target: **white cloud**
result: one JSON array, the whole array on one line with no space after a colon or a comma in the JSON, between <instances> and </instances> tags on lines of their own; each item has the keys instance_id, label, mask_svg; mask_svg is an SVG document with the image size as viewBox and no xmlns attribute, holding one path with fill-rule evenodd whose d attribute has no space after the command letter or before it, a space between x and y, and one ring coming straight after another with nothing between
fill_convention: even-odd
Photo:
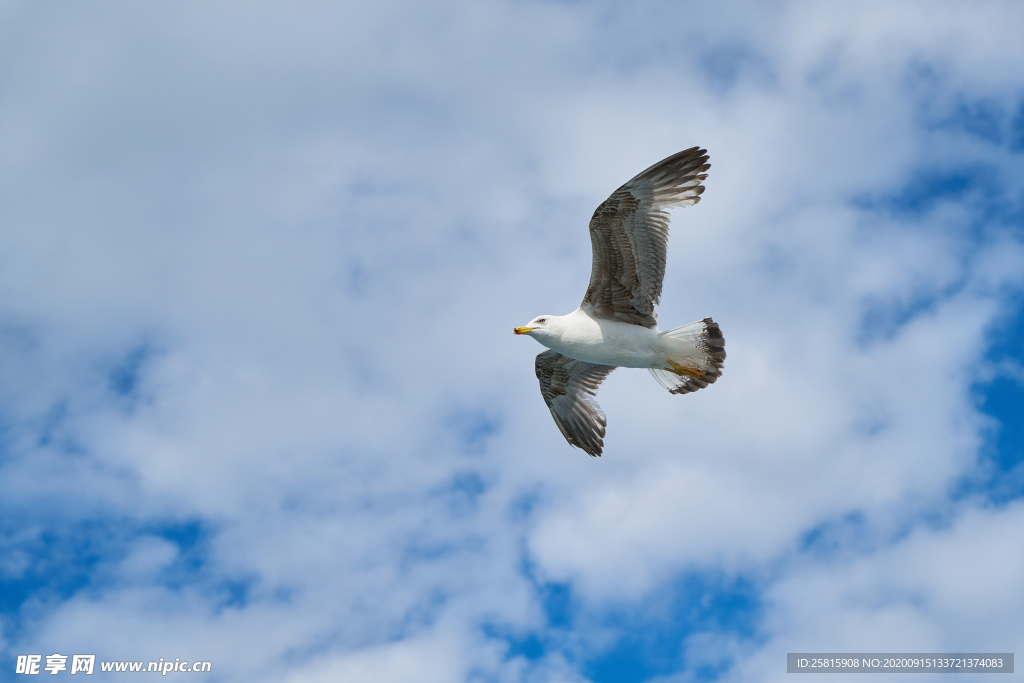
<instances>
[{"instance_id":1,"label":"white cloud","mask_svg":"<svg viewBox=\"0 0 1024 683\"><path fill-rule=\"evenodd\" d=\"M101 658L185 657L212 660L223 680L469 680L584 681L581 662L609 633L585 624L569 636L548 626L531 578L570 582L582 613L651 598L683 571L752 575L767 597L760 649L714 629L694 635L710 662L735 659L734 677L766 679L796 642L819 648L990 646L1011 629L1017 573L957 559L996 552L1012 567L1016 505L990 510L974 498L951 503L950 490L975 469L987 422L972 399L972 383L987 375L986 332L1019 291L1022 251L1008 208L1020 193L1016 156L964 124L964 107L989 101L1008 123L1021 97L1019 9L1011 3L723 6L526 3L276 7L222 2L189 9L109 7L105 14L61 15L9 5L0 42L9 77L0 104L0 403L2 495L15 525L118 524L125 535L86 584L9 618L9 651L96 651ZM595 462L564 445L535 389L531 344L509 330L539 312L563 313L578 304L590 266L585 222L600 199L638 169L693 143L709 148L713 164L704 203L676 215L661 319L667 327L711 314L723 325L730 354L724 379L694 396L670 397L642 372L618 371L598 396L610 419L605 459ZM503 641L481 635L489 622L561 643L541 658L505 657ZM854 515L865 538L822 560L801 544L814 529L842 527ZM22 575L49 551L11 531L5 573ZM978 179L945 198L908 200L917 183L958 174ZM196 522L203 530L193 546L153 537L155 527Z\"/></svg>"}]
</instances>

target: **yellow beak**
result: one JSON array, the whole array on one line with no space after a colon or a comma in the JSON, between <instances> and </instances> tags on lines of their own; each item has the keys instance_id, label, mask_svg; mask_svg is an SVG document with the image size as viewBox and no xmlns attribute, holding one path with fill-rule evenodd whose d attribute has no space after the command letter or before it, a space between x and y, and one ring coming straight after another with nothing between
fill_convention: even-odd
<instances>
[{"instance_id":1,"label":"yellow beak","mask_svg":"<svg viewBox=\"0 0 1024 683\"><path fill-rule=\"evenodd\" d=\"M537 328L535 327L530 327L525 326L521 327L515 327L513 332L517 335L525 334Z\"/></svg>"}]
</instances>

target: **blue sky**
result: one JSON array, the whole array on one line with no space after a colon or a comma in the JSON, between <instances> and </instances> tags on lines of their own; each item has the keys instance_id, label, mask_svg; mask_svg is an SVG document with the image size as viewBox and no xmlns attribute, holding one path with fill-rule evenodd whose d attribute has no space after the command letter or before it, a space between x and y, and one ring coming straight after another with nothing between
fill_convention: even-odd
<instances>
[{"instance_id":1,"label":"blue sky","mask_svg":"<svg viewBox=\"0 0 1024 683\"><path fill-rule=\"evenodd\" d=\"M781 680L787 651L1013 651L1024 635L1024 434L1017 420L1024 395L1024 49L1018 35L1024 12L1015 2L800 3L395 2L376 3L0 4L0 680L12 680L17 654L94 653L100 660L209 659L211 681L669 683ZM598 397L610 420L604 458L594 460L564 443L538 394L532 367L537 344L510 334L513 325L578 306L591 266L586 220L611 190L649 164L693 144L708 148L712 165L702 204L675 213L660 321L667 328L711 315L723 326L729 355L723 379L704 392L673 398L641 371L614 372Z\"/></svg>"}]
</instances>

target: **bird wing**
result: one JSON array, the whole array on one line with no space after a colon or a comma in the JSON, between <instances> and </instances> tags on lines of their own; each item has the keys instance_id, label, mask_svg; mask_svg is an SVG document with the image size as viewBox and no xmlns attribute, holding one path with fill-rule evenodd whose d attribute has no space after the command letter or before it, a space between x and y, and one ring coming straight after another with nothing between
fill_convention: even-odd
<instances>
[{"instance_id":1,"label":"bird wing","mask_svg":"<svg viewBox=\"0 0 1024 683\"><path fill-rule=\"evenodd\" d=\"M616 366L594 364L574 359L551 350L547 350L536 357L535 367L542 395L556 424L566 439L572 446L579 447L592 456L601 456L606 424L605 414L593 398L603 380L614 370Z\"/></svg>"},{"instance_id":2,"label":"bird wing","mask_svg":"<svg viewBox=\"0 0 1024 683\"><path fill-rule=\"evenodd\" d=\"M704 188L701 184L709 168L707 150L694 147L664 159L636 176L618 189L596 210L590 222L593 258L591 278L582 306L593 317L605 318L652 328L656 325L654 307L659 302L665 270L669 221L668 207L693 205L699 201Z\"/></svg>"}]
</instances>

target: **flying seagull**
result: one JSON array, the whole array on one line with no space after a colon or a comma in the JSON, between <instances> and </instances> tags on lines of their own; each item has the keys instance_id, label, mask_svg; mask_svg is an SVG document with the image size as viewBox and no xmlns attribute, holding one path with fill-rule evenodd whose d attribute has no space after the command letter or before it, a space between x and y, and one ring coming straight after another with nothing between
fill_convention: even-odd
<instances>
[{"instance_id":1,"label":"flying seagull","mask_svg":"<svg viewBox=\"0 0 1024 683\"><path fill-rule=\"evenodd\" d=\"M542 395L558 427L569 443L593 456L601 456L606 425L606 415L593 398L600 384L616 367L645 368L672 394L686 394L706 387L721 376L725 357L723 334L711 317L663 332L656 327L654 306L659 303L665 270L670 207L698 204L709 165L706 150L694 147L670 156L645 170L617 189L594 213L589 225L593 258L590 282L581 306L567 316L543 315L514 330L515 334L531 336L549 349L536 356L535 367Z\"/></svg>"}]
</instances>

